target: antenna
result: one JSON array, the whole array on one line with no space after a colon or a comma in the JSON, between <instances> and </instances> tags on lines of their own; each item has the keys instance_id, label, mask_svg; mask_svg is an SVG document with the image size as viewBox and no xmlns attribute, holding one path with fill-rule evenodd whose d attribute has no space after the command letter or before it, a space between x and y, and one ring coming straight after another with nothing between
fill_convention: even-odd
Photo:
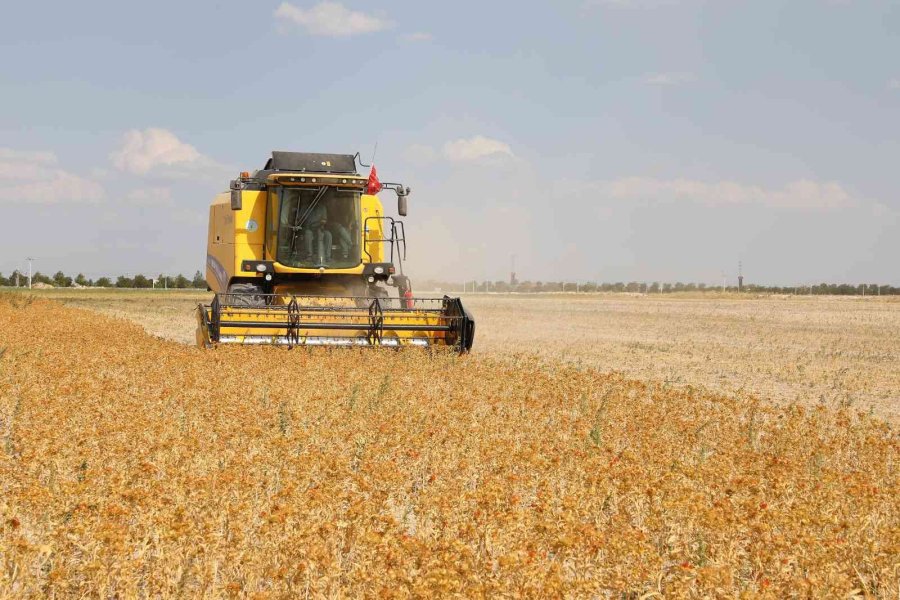
<instances>
[{"instance_id":1,"label":"antenna","mask_svg":"<svg viewBox=\"0 0 900 600\"><path fill-rule=\"evenodd\" d=\"M371 167L374 163L375 156L377 152L378 141L376 141L373 151L372 160L370 164L363 163L360 152L357 151L354 156L354 160L362 167Z\"/></svg>"}]
</instances>

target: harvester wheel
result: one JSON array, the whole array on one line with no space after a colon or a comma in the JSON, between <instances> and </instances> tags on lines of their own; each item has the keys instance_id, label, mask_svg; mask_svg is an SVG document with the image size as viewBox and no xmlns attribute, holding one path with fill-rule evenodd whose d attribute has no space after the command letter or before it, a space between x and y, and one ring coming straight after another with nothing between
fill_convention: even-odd
<instances>
[{"instance_id":1,"label":"harvester wheel","mask_svg":"<svg viewBox=\"0 0 900 600\"><path fill-rule=\"evenodd\" d=\"M231 302L238 305L256 308L265 306L265 296L262 287L254 283L233 283L228 288L228 294L236 294L231 298Z\"/></svg>"}]
</instances>

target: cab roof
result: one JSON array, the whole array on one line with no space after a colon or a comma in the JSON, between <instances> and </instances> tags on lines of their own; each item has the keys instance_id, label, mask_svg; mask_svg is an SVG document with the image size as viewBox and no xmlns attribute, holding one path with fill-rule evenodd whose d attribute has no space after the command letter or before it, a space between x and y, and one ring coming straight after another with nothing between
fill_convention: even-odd
<instances>
[{"instance_id":1,"label":"cab roof","mask_svg":"<svg viewBox=\"0 0 900 600\"><path fill-rule=\"evenodd\" d=\"M263 170L268 173L277 172L318 173L325 174L357 174L355 155L345 154L310 153L279 151L273 151Z\"/></svg>"}]
</instances>

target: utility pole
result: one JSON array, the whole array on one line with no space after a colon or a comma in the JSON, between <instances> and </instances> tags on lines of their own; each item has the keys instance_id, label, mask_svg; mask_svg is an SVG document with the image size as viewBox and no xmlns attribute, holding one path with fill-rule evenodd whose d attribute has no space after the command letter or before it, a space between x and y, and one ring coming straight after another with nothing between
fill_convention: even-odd
<instances>
[{"instance_id":1,"label":"utility pole","mask_svg":"<svg viewBox=\"0 0 900 600\"><path fill-rule=\"evenodd\" d=\"M723 280L722 289L723 294L725 291L727 281L727 277L725 272L723 270L722 275Z\"/></svg>"},{"instance_id":2,"label":"utility pole","mask_svg":"<svg viewBox=\"0 0 900 600\"><path fill-rule=\"evenodd\" d=\"M32 261L35 260L31 257L27 257L26 259L28 262L28 288L31 289L32 287Z\"/></svg>"}]
</instances>

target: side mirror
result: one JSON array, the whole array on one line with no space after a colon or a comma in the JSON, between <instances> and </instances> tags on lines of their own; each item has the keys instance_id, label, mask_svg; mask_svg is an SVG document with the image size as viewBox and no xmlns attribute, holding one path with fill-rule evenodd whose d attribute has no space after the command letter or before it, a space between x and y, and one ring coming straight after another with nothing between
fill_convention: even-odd
<instances>
[{"instance_id":1,"label":"side mirror","mask_svg":"<svg viewBox=\"0 0 900 600\"><path fill-rule=\"evenodd\" d=\"M406 216L408 212L408 197L411 191L408 187L404 189L401 187L397 189L398 199L398 212L400 216Z\"/></svg>"},{"instance_id":2,"label":"side mirror","mask_svg":"<svg viewBox=\"0 0 900 600\"><path fill-rule=\"evenodd\" d=\"M240 210L242 207L242 185L240 180L232 180L230 184L231 192L231 210Z\"/></svg>"}]
</instances>

